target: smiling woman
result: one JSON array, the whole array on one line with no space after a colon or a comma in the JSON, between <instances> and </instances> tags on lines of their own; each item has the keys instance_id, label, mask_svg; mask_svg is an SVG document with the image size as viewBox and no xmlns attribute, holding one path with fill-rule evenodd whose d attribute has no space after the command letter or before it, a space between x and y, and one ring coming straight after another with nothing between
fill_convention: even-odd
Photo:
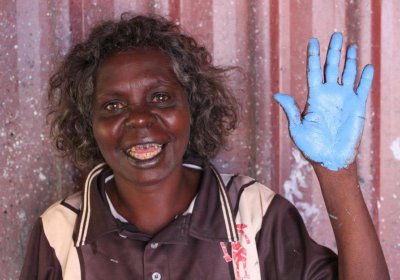
<instances>
[{"instance_id":1,"label":"smiling woman","mask_svg":"<svg viewBox=\"0 0 400 280\"><path fill-rule=\"evenodd\" d=\"M363 114L348 114L349 125L339 127L333 136L326 132L333 128L323 122L327 117L324 108L340 97L340 102L329 118L340 122L342 113L352 113L350 106L340 107L351 99L359 99L360 113L364 107L372 76L371 72L362 75L357 95L352 90L355 74L355 52L348 52L345 70L345 85L337 84L342 37L339 33L334 34L328 53L328 81L323 85L316 40L309 50L309 78L312 94L309 99L309 111L301 115L292 98L282 94L274 96L288 114L291 134L296 144L314 167L330 214L338 246L339 257L329 249L319 245L311 239L296 208L285 199L255 180L242 175L220 174L209 161L225 144L227 135L235 128L237 120L237 104L224 82L227 69L215 67L208 52L190 37L181 33L176 25L158 16L125 16L119 21L105 22L94 29L88 39L74 47L51 79L49 95L52 121L52 135L57 148L83 169L90 169L83 190L50 207L38 220L31 235L21 279L338 279L388 279L387 267L375 232L357 182L357 172L354 160L361 132ZM319 159L317 149L333 148L336 156L347 155L344 163L332 166ZM336 134L347 143L348 130L354 131L351 144L328 147L326 143L336 142ZM309 141L322 138L320 132L327 135L321 142Z\"/></svg>"},{"instance_id":2,"label":"smiling woman","mask_svg":"<svg viewBox=\"0 0 400 280\"><path fill-rule=\"evenodd\" d=\"M197 191L198 181L193 176L197 174L182 166L182 162L188 146L190 131L190 110L186 93L177 78L173 70L171 61L168 56L155 49L135 49L118 53L105 59L100 65L96 75L96 83L92 116L93 135L104 159L113 171L115 183L106 190L117 209L130 223L134 224L144 232L154 234L166 225L176 215L183 212L190 203ZM145 217L145 212L142 204L146 196L140 195L143 188L150 188L154 191L148 202L150 203L155 196L166 198L170 197L173 205L160 199L158 205L151 208L151 212L160 209L156 219ZM134 199L140 197L140 202Z\"/></svg>"}]
</instances>

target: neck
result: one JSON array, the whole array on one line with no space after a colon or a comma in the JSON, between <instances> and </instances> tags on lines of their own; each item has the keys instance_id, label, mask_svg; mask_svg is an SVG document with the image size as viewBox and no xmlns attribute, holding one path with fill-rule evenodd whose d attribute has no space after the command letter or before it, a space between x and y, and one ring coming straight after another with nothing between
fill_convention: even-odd
<instances>
[{"instance_id":1,"label":"neck","mask_svg":"<svg viewBox=\"0 0 400 280\"><path fill-rule=\"evenodd\" d=\"M153 235L163 228L177 216L186 210L197 193L200 177L199 171L182 167L179 172L157 184L149 186L136 186L122 182L117 177L108 184L106 190L114 206L118 212L132 224L139 228L142 232Z\"/></svg>"}]
</instances>

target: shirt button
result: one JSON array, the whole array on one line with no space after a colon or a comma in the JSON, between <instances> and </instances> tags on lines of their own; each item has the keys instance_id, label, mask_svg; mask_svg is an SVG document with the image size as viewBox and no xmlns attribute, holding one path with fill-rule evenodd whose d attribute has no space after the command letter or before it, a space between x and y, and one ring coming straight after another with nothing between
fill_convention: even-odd
<instances>
[{"instance_id":1,"label":"shirt button","mask_svg":"<svg viewBox=\"0 0 400 280\"><path fill-rule=\"evenodd\" d=\"M160 244L156 243L151 243L150 246L153 250L154 249L158 248L158 245Z\"/></svg>"},{"instance_id":2,"label":"shirt button","mask_svg":"<svg viewBox=\"0 0 400 280\"><path fill-rule=\"evenodd\" d=\"M152 280L161 280L161 274L158 272L154 272L152 275Z\"/></svg>"}]
</instances>

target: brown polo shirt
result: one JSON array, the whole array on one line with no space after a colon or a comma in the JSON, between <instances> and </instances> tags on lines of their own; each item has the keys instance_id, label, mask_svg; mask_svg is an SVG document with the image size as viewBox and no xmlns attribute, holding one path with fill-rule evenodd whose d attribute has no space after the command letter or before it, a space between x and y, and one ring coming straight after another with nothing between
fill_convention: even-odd
<instances>
[{"instance_id":1,"label":"brown polo shirt","mask_svg":"<svg viewBox=\"0 0 400 280\"><path fill-rule=\"evenodd\" d=\"M108 181L113 179L113 173L105 164L95 167L87 178L83 191L51 206L38 220L33 229L20 279L150 279L155 280L178 279L337 279L337 257L332 251L315 243L309 236L296 208L283 198L249 177L219 174L209 162L197 162L186 168L201 168L203 174L198 194L186 212L178 216L165 228L153 236L142 233L133 225L116 218L111 211L105 192L105 187Z\"/></svg>"}]
</instances>

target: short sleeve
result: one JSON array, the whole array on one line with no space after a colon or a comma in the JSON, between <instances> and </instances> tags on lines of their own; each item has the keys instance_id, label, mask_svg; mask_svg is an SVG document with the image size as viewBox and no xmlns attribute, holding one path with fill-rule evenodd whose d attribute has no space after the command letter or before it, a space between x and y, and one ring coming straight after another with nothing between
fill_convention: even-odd
<instances>
[{"instance_id":1,"label":"short sleeve","mask_svg":"<svg viewBox=\"0 0 400 280\"><path fill-rule=\"evenodd\" d=\"M32 231L30 237L26 253L22 270L21 269L20 280L31 280L35 279L40 280L51 280L62 279L62 272L61 267L56 257L54 249L50 246L48 241L44 233L43 228L42 220L38 219L34 226Z\"/></svg>"},{"instance_id":2,"label":"short sleeve","mask_svg":"<svg viewBox=\"0 0 400 280\"><path fill-rule=\"evenodd\" d=\"M273 199L263 219L263 223L260 231L256 236L262 279L305 279L309 280L314 279L338 279L338 264L337 255L329 249L314 242L310 237L299 213L293 205L281 196L276 195Z\"/></svg>"}]
</instances>

